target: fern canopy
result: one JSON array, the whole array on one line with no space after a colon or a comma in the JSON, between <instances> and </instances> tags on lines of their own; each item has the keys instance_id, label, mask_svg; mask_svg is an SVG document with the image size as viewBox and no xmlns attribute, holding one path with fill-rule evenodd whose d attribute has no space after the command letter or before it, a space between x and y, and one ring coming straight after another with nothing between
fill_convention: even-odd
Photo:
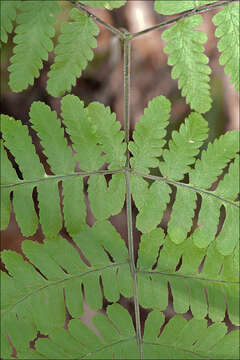
<instances>
[{"instance_id":1,"label":"fern canopy","mask_svg":"<svg viewBox=\"0 0 240 360\"><path fill-rule=\"evenodd\" d=\"M168 42L163 51L170 55L168 59L168 64L173 66L172 73L172 79L179 79L178 86L182 91L182 96L186 96L186 102L190 105L192 109L200 113L205 113L210 109L212 101L210 95L209 76L211 72L210 67L207 65L208 61L208 57L203 54L204 49L202 45L207 39L206 33L194 29L202 24L202 18L200 15L196 15L179 21L179 22L163 32L162 39Z\"/></svg>"},{"instance_id":2,"label":"fern canopy","mask_svg":"<svg viewBox=\"0 0 240 360\"><path fill-rule=\"evenodd\" d=\"M239 36L240 38L239 29L239 3L237 2L224 7L221 11L216 14L213 19L214 23L217 27L215 35L220 38L218 45L218 50L222 53L219 60L220 64L225 66L225 73L231 75L230 82L235 84L235 90L239 92Z\"/></svg>"},{"instance_id":3,"label":"fern canopy","mask_svg":"<svg viewBox=\"0 0 240 360\"><path fill-rule=\"evenodd\" d=\"M84 15L78 10L74 8L71 10L70 14L72 21L63 23L61 29L61 34L58 39L58 44L54 51L56 55L54 63L51 67L49 74L48 72L49 79L47 85L47 89L50 94L57 97L63 95L66 91L70 91L72 86L76 85L76 78L80 76L82 71L87 65L88 61L93 59L93 53L92 49L97 46L97 42L95 38L99 31L98 26L94 23L92 19Z\"/></svg>"},{"instance_id":4,"label":"fern canopy","mask_svg":"<svg viewBox=\"0 0 240 360\"><path fill-rule=\"evenodd\" d=\"M14 56L11 57L11 64L9 67L10 75L9 84L12 90L16 92L26 89L29 85L33 85L34 79L39 76L39 70L42 69L43 65L42 61L48 59L48 52L53 50L53 43L51 39L54 36L55 32L53 25L56 21L56 17L55 14L59 12L60 8L56 1L47 1L22 1L19 4L20 13L16 16L16 21L18 25L15 30L16 35L14 36L13 41L16 45L14 48Z\"/></svg>"}]
</instances>

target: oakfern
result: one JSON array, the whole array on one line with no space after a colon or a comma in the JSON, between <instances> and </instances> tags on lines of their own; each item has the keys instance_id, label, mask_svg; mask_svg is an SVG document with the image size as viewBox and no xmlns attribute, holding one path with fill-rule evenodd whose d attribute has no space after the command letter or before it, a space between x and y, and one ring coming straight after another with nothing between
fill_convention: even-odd
<instances>
[{"instance_id":1,"label":"oakfern","mask_svg":"<svg viewBox=\"0 0 240 360\"><path fill-rule=\"evenodd\" d=\"M9 250L2 251L2 260L8 272L2 272L1 323L1 358L6 359L12 358L12 346L16 349L18 359L202 359L238 359L238 330L228 331L225 314L233 325L239 325L238 304L239 275L238 216L239 152L238 131L229 131L203 149L208 136L208 124L202 115L211 103L208 91L207 78L196 71L192 78L193 83L199 79L201 94L196 104L194 96L196 88L187 84L189 80L181 70L183 66L177 43L179 34L189 28L186 36L193 39L192 25L199 14L182 20L163 35L168 42L169 58L182 89L193 110L184 122L167 143L165 139L171 108L171 102L162 95L150 101L134 131L132 141L128 141L129 133L122 131L111 110L99 103L91 103L86 107L76 96L68 95L61 99L61 119L43 102L33 102L29 114L31 126L39 139L51 171L45 169L34 146L27 126L7 115L1 115L1 228L5 229L8 225L12 208L23 236L31 237L40 226L45 237L43 245L28 239L22 243L23 256ZM49 74L48 88L56 95L70 89L92 55L91 48L95 46L94 37L97 33L95 24L75 9L70 13L74 21L64 25L60 37L56 59ZM23 69L28 74L22 83L20 47L16 47L16 59L12 60L10 84L18 84L18 89L31 83L41 67L52 33L48 23L48 39L34 56L33 67ZM2 37L5 42L18 8L17 21L21 36L14 42L30 41L27 30L30 20L29 15L34 7L42 9L40 4L30 1L10 6ZM219 47L227 60L228 48L223 45L236 20L237 3L231 3L215 16L219 29L218 34L223 40ZM126 201L128 222L128 247L108 218L121 212ZM87 49L77 58L70 40L70 28L83 25L86 32L79 32L84 45L89 38ZM131 195L138 212L135 225L141 233L140 243L134 259ZM84 302L99 312L92 318L92 329L88 328L80 319L84 311ZM235 75L237 56L237 50L231 60L225 61L227 73L232 73L232 82L238 80ZM125 1L88 1L90 5L110 8L121 6ZM193 61L208 75L209 71L201 56L202 48L197 39L196 47L200 62L193 55ZM133 298L135 320L121 304L120 297ZM60 54L64 46L70 46L73 52L71 59L76 65L71 67ZM163 312L168 305L170 292L173 299L174 316L167 323ZM227 9L234 12L233 21L229 27L221 25ZM86 224L88 206L96 220L93 226ZM149 310L142 330L140 307ZM71 238L71 243L60 234L63 226ZM156 1L155 6L159 12L166 2ZM192 320L186 320L183 316L190 308ZM129 42L131 35L122 33L125 42ZM191 41L185 41L191 55ZM205 5L207 1L198 1L197 6ZM69 78L59 69L67 69ZM54 79L63 86L56 88ZM203 108L202 95L207 106ZM51 11L57 10L56 2ZM41 26L48 22L48 15ZM86 199L86 185L89 204ZM34 346L28 347L34 339ZM214 323L209 324L207 317Z\"/></svg>"}]
</instances>

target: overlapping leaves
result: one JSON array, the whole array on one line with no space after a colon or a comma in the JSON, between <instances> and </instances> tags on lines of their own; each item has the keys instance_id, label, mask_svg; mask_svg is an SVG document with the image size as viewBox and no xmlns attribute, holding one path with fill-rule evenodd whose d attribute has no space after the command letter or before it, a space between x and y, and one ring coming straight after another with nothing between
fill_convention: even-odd
<instances>
[{"instance_id":1,"label":"overlapping leaves","mask_svg":"<svg viewBox=\"0 0 240 360\"><path fill-rule=\"evenodd\" d=\"M227 311L230 321L235 325L239 324L238 307L238 202L238 188L239 158L238 132L232 131L225 134L199 154L200 149L207 136L207 124L201 114L192 112L166 145L164 138L170 110L170 102L162 96L152 99L137 125L128 149L132 152L131 164L130 189L138 212L136 225L142 234L137 257L136 272L139 305L152 310L145 321L142 339L137 339L130 314L121 304L121 297L129 298L133 296L135 287L130 258L126 245L107 218L121 211L125 198L125 151L124 135L110 110L99 103L92 103L86 108L77 97L69 95L62 99L62 124L53 111L43 103L37 102L31 106L30 121L39 138L51 172L48 176L37 155L26 126L6 115L2 116L2 170L1 188L3 196L2 223L7 226L11 209L11 191L13 209L22 232L26 237L34 234L40 221L45 238L43 245L26 239L21 246L25 257L10 251L4 251L1 258L8 272L2 275L2 284L6 290L2 303L2 330L3 358L10 358L12 350L7 333L20 359L37 358L58 359L73 358L108 359L139 358L139 341L142 347L143 358L220 358L237 358L237 330L228 334L224 321ZM183 314L191 310L194 319L188 321L177 315L164 327L165 318L162 312L168 307L169 290L173 298L173 307L176 313ZM86 223L86 208L82 177L88 175L88 196L90 207L97 221L91 228ZM80 320L84 310L84 302L99 312L93 319L93 331ZM59 235L63 220L71 239L71 243ZM8 157L10 152L23 178L19 179ZM104 175L98 171L105 167L113 176L108 184ZM204 319L207 315L215 323L209 327ZM35 186L38 204L32 197ZM34 348L29 348L29 343L34 340ZM155 167L155 175L151 175L151 167ZM36 339L39 330L43 337Z\"/></svg>"}]
</instances>

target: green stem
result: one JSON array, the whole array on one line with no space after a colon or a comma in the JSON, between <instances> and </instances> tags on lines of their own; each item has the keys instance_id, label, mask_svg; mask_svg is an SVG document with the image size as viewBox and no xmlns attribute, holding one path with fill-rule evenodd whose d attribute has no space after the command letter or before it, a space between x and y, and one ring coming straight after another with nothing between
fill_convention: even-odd
<instances>
[{"instance_id":1,"label":"green stem","mask_svg":"<svg viewBox=\"0 0 240 360\"><path fill-rule=\"evenodd\" d=\"M72 4L73 4L79 9L82 11L88 16L92 18L98 23L99 23L114 34L118 36L123 39L124 37L124 33L120 30L107 23L95 15L93 14L89 11L81 4L77 2L77 3L73 0L71 0Z\"/></svg>"},{"instance_id":2,"label":"green stem","mask_svg":"<svg viewBox=\"0 0 240 360\"><path fill-rule=\"evenodd\" d=\"M124 173L125 169L118 169L114 170L104 170L92 171L86 172L84 171L62 175L46 175L46 177L38 179L32 180L19 180L19 182L11 184L1 185L0 184L0 189L5 189L23 185L35 184L47 181L58 181L73 177L85 177L98 174L105 175L111 174Z\"/></svg>"},{"instance_id":3,"label":"green stem","mask_svg":"<svg viewBox=\"0 0 240 360\"><path fill-rule=\"evenodd\" d=\"M226 199L218 195L212 191L210 191L196 187L193 185L180 182L164 177L152 175L142 173L138 171L132 171L132 173L151 180L164 182L165 183L173 185L177 187L184 187L195 192L204 194L208 196L214 197L219 200L223 202L227 203L238 208L240 207L238 204L233 201Z\"/></svg>"},{"instance_id":4,"label":"green stem","mask_svg":"<svg viewBox=\"0 0 240 360\"><path fill-rule=\"evenodd\" d=\"M130 65L131 45L131 41L129 38L129 33L126 32L124 40L124 120L125 140L127 145L126 158L126 168L125 172L126 188L126 198L127 218L128 240L130 263L130 268L133 281L134 291L134 303L136 326L136 337L139 351L140 359L142 359L142 347L141 330L140 313L138 297L137 272L136 272L134 252L133 226L132 215L132 203L131 199L130 178L130 154L128 148L129 141L130 123Z\"/></svg>"}]
</instances>

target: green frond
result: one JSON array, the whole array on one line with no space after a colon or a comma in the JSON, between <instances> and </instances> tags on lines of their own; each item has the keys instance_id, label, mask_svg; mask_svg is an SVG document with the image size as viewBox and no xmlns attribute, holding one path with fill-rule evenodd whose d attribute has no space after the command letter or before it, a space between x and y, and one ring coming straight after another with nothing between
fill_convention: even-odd
<instances>
[{"instance_id":1,"label":"green frond","mask_svg":"<svg viewBox=\"0 0 240 360\"><path fill-rule=\"evenodd\" d=\"M21 1L20 12L17 16L16 21L18 25L15 30L16 34L12 41L17 45L13 48L14 56L10 58L11 64L8 69L10 72L9 84L12 90L16 92L22 91L34 83L34 78L39 77L39 71L43 66L42 60L48 60L48 52L53 50L53 43L51 39L54 35L55 31L53 25L56 21L56 17L54 14L58 13L60 8L57 1Z\"/></svg>"},{"instance_id":2,"label":"green frond","mask_svg":"<svg viewBox=\"0 0 240 360\"><path fill-rule=\"evenodd\" d=\"M109 302L118 301L122 288L123 280L128 282L128 295L131 296L131 278L128 260L128 252L123 240L109 221L98 222L91 228L87 227L72 239L80 248L85 260L79 254L76 248L63 238L59 237L45 240L43 244L26 240L22 243L22 251L30 262L24 261L21 255L8 250L2 251L2 259L10 276L4 272L2 286L7 288L2 303L2 326L8 331L8 335L15 344L20 352L27 349L31 340L36 336L38 330L43 334L50 334L65 324L66 313L65 304L72 317L79 318L83 313L83 294L81 289L83 285L85 300L92 309L100 309L102 305L102 293L99 281L101 275L104 295ZM108 314L112 321L119 321L120 329L123 337L130 336L134 339L134 330L124 326L130 321L130 315L128 321L120 305L114 305L121 308L116 312L108 310ZM81 339L87 332L92 333L83 324L80 333ZM20 330L21 325L25 339L23 343ZM117 331L115 337L120 338ZM40 353L44 355L42 347ZM107 252L113 257L110 259ZM122 267L122 272L118 271ZM14 335L19 334L18 338ZM5 337L4 342L8 341Z\"/></svg>"},{"instance_id":3,"label":"green frond","mask_svg":"<svg viewBox=\"0 0 240 360\"><path fill-rule=\"evenodd\" d=\"M204 48L202 44L206 42L207 38L205 33L198 30L193 30L194 28L199 27L202 23L202 18L199 14L180 21L163 32L162 39L168 42L163 51L170 55L168 59L168 64L173 66L172 73L172 79L179 79L178 86L182 91L182 96L186 97L186 102L190 105L192 109L200 113L206 113L211 107L211 103L212 101L210 96L209 75L212 72L207 64L208 60L207 56L203 54Z\"/></svg>"},{"instance_id":4,"label":"green frond","mask_svg":"<svg viewBox=\"0 0 240 360\"><path fill-rule=\"evenodd\" d=\"M24 180L19 179L15 174L11 164L4 150L2 154L6 173L2 175L3 196L1 228L6 228L8 224L11 210L10 194L13 190L13 207L19 226L24 236L31 236L36 232L39 222L46 237L55 237L64 224L70 235L76 234L86 226L86 207L83 188L83 174L79 177L75 169L77 163L81 170L97 172L105 163L109 164L109 168L116 170L124 166L126 146L124 142L124 133L120 129L120 124L115 119L115 114L111 114L109 109L100 104L94 103L85 108L82 102L76 96L68 95L62 99L62 107L63 123L66 127L66 131L70 136L75 155L67 142L63 127L55 112L42 102L33 103L30 110L30 120L33 128L37 133L53 175L47 175L36 153L26 126L6 115L2 115L1 127L3 135L4 145L14 157ZM91 176L88 181L88 193L92 212L97 219L102 220L120 212L124 204L125 198L125 178L123 174L114 174L108 185L104 176L100 175ZM33 200L33 191L36 186L39 211L39 220L36 212ZM62 198L63 214L62 219L60 204L60 198ZM102 203L105 203L104 211L102 207Z\"/></svg>"},{"instance_id":5,"label":"green frond","mask_svg":"<svg viewBox=\"0 0 240 360\"><path fill-rule=\"evenodd\" d=\"M238 91L239 89L239 36L240 38L239 29L239 2L235 2L227 5L213 17L213 22L217 27L215 34L220 39L217 46L220 52L222 53L219 60L220 64L224 66L225 73L228 75L231 75L230 80L231 83L235 84L235 90Z\"/></svg>"},{"instance_id":6,"label":"green frond","mask_svg":"<svg viewBox=\"0 0 240 360\"><path fill-rule=\"evenodd\" d=\"M169 149L165 149L162 154L164 161L159 163L160 170L163 176L171 179L178 180L182 180L185 174L189 172L191 166L195 161L195 157L198 155L199 149L202 145L204 140L208 137L208 126L207 122L200 114L196 113L191 113L189 116L181 126L179 132L173 131L172 135L172 139L170 140L168 145Z\"/></svg>"},{"instance_id":7,"label":"green frond","mask_svg":"<svg viewBox=\"0 0 240 360\"><path fill-rule=\"evenodd\" d=\"M119 8L125 4L126 2L126 0L81 0L81 3L94 7L103 9L105 8L109 10L111 10L115 8Z\"/></svg>"},{"instance_id":8,"label":"green frond","mask_svg":"<svg viewBox=\"0 0 240 360\"><path fill-rule=\"evenodd\" d=\"M198 248L194 243L191 236L181 244L174 244L171 240L169 236L164 237L164 233L160 227L153 231L142 236L139 249L137 267L138 281L139 301L142 306L146 308L153 308L164 310L168 304L168 284L170 286L173 298L173 306L176 313L184 313L191 309L193 316L197 319L202 319L208 314L213 321L219 322L223 320L225 316L226 308L232 322L237 325L239 322L237 301L238 303L238 288L239 284L237 263L235 259L235 251L231 255L223 256L218 252L216 243L212 243L208 248L202 249ZM202 263L201 272L198 270ZM205 290L208 296L208 300L206 299Z\"/></svg>"},{"instance_id":9,"label":"green frond","mask_svg":"<svg viewBox=\"0 0 240 360\"><path fill-rule=\"evenodd\" d=\"M71 19L74 20L62 24L61 30L61 34L58 39L58 44L54 51L56 55L54 62L48 74L49 78L47 85L47 89L50 94L56 97L62 96L66 91L70 91L72 86L75 86L77 78L81 75L82 71L87 65L88 61L92 60L94 54L93 53L92 49L97 47L97 42L95 38L99 31L98 27L91 18L84 15L77 9L73 8L70 13Z\"/></svg>"},{"instance_id":10,"label":"green frond","mask_svg":"<svg viewBox=\"0 0 240 360\"><path fill-rule=\"evenodd\" d=\"M171 105L169 100L162 96L159 96L150 101L147 108L144 111L144 115L141 116L138 124L137 122L133 135L133 140L129 144L129 149L133 155L133 156L130 160L131 167L135 170L145 173L149 173L149 168L153 168L157 167L159 162L157 158L161 156L163 147L165 143L164 138L166 134L166 130L165 129L168 124L169 113L171 109Z\"/></svg>"},{"instance_id":11,"label":"green frond","mask_svg":"<svg viewBox=\"0 0 240 360\"><path fill-rule=\"evenodd\" d=\"M180 316L176 316L169 321L164 328L160 336L159 335L160 330L164 323L164 319L162 315L158 310L150 312L145 323L146 333L144 331L143 352L143 359L167 359L171 357L173 359L195 359L197 360L206 358L217 359L237 359L238 349L236 345L238 335L236 330L228 334L226 325L221 323L214 324L210 326L207 326L207 320L202 320L192 319L189 321Z\"/></svg>"},{"instance_id":12,"label":"green frond","mask_svg":"<svg viewBox=\"0 0 240 360\"><path fill-rule=\"evenodd\" d=\"M218 176L222 173L223 168L227 165L228 162L235 158L236 154L239 150L239 132L236 130L232 131L229 131L217 139L213 143L209 143L206 150L202 151L201 155L201 159L197 159L194 169L191 170L189 174L189 180L190 184L198 186L199 188L208 189L216 181Z\"/></svg>"},{"instance_id":13,"label":"green frond","mask_svg":"<svg viewBox=\"0 0 240 360\"><path fill-rule=\"evenodd\" d=\"M16 16L16 10L19 4L19 0L10 1L6 1L2 0L0 3L1 9L1 15L0 13L1 19L1 40L2 42L7 43L8 39L8 33L11 33L13 30L13 21L15 20Z\"/></svg>"}]
</instances>

